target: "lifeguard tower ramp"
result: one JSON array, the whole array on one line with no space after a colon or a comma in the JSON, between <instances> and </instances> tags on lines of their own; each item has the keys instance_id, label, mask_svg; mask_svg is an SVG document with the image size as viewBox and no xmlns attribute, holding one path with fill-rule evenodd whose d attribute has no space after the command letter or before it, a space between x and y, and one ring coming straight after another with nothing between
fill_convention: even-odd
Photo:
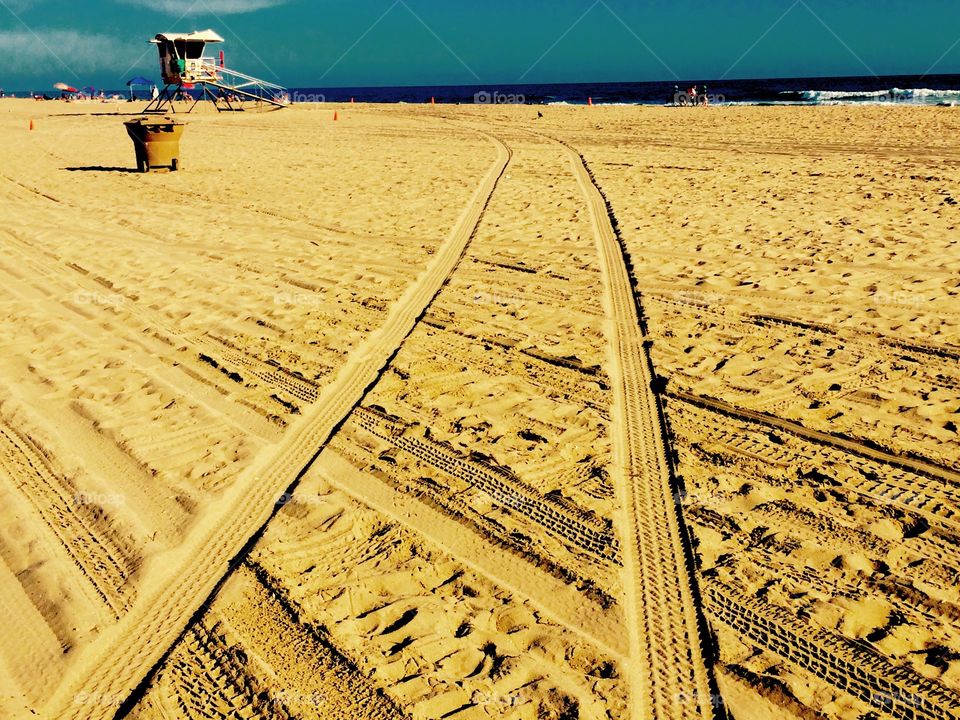
<instances>
[{"instance_id":1,"label":"lifeguard tower ramp","mask_svg":"<svg viewBox=\"0 0 960 720\"><path fill-rule=\"evenodd\" d=\"M187 34L161 33L149 42L158 46L162 80L165 87L143 112L150 113L176 112L173 100L188 97L194 101L187 112L191 112L201 100L211 100L219 111L237 111L245 109L244 102L253 101L258 107L269 106L280 108L289 105L289 94L285 88L226 67L222 50L216 59L205 55L207 45L223 43L224 39L211 29ZM201 97L186 96L184 91L199 86L202 90Z\"/></svg>"}]
</instances>

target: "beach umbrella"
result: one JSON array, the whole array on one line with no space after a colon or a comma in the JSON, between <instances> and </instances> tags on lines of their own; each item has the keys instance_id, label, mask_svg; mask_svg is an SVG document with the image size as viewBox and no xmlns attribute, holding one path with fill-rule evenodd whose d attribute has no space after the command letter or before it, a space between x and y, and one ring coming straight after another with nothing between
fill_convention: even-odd
<instances>
[{"instance_id":1,"label":"beach umbrella","mask_svg":"<svg viewBox=\"0 0 960 720\"><path fill-rule=\"evenodd\" d=\"M57 82L53 87L58 90L64 91L68 91L71 89L70 88L67 84L62 82Z\"/></svg>"},{"instance_id":2,"label":"beach umbrella","mask_svg":"<svg viewBox=\"0 0 960 720\"><path fill-rule=\"evenodd\" d=\"M142 76L134 77L126 83L130 90L131 99L134 97L134 87L138 86L141 87L151 87L154 83L150 80Z\"/></svg>"}]
</instances>

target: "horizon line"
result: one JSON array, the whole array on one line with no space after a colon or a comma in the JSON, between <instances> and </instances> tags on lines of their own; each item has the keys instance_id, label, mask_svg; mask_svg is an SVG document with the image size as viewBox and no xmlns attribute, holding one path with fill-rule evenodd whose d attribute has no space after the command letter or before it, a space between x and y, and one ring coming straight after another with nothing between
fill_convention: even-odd
<instances>
[{"instance_id":1,"label":"horizon line","mask_svg":"<svg viewBox=\"0 0 960 720\"><path fill-rule=\"evenodd\" d=\"M613 80L529 82L485 82L481 81L466 83L379 85L290 85L287 89L374 90L432 88L514 87L533 86L579 86L613 84L677 84L694 81L693 77L680 79L646 80ZM700 79L695 82L717 84L733 82L763 82L809 80L827 80L864 79L874 81L878 79L911 78L932 79L944 77L960 77L960 72L953 73L902 73L878 75L810 75L755 77L741 77L721 79L714 78ZM22 89L15 89L4 92L13 93L31 91ZM113 91L121 88L108 88ZM161 86L159 80L156 85Z\"/></svg>"}]
</instances>

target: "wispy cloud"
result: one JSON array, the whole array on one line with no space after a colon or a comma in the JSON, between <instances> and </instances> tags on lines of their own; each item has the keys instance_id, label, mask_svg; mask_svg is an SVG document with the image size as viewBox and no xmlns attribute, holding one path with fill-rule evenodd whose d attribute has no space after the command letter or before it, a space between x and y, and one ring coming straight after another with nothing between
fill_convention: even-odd
<instances>
[{"instance_id":1,"label":"wispy cloud","mask_svg":"<svg viewBox=\"0 0 960 720\"><path fill-rule=\"evenodd\" d=\"M29 9L38 4L40 0L6 0L1 4L13 13L13 11L20 12Z\"/></svg>"},{"instance_id":2,"label":"wispy cloud","mask_svg":"<svg viewBox=\"0 0 960 720\"><path fill-rule=\"evenodd\" d=\"M18 30L0 30L0 47L4 48L5 70L12 74L16 73L57 76L67 70L74 74L102 71L114 68L118 59L136 52L138 48L129 42L105 35L82 33L71 30L34 28Z\"/></svg>"},{"instance_id":3,"label":"wispy cloud","mask_svg":"<svg viewBox=\"0 0 960 720\"><path fill-rule=\"evenodd\" d=\"M292 0L207 0L203 3L199 3L198 9L208 11L213 14L239 14L248 13L281 5L286 4ZM184 0L121 0L128 4L146 7L175 15L182 15L185 4Z\"/></svg>"}]
</instances>

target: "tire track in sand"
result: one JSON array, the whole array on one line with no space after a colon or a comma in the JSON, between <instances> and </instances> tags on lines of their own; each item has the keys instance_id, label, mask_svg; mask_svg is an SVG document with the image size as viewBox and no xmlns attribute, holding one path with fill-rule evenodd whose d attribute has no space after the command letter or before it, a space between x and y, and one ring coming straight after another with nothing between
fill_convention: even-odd
<instances>
[{"instance_id":1,"label":"tire track in sand","mask_svg":"<svg viewBox=\"0 0 960 720\"><path fill-rule=\"evenodd\" d=\"M615 609L606 611L584 598L580 591L476 533L456 520L416 498L396 490L373 475L359 470L346 458L328 448L311 467L308 474L316 476L358 501L418 534L475 572L519 597L527 598L549 617L604 652L618 662L622 662L626 648L622 640L621 619Z\"/></svg>"},{"instance_id":2,"label":"tire track in sand","mask_svg":"<svg viewBox=\"0 0 960 720\"><path fill-rule=\"evenodd\" d=\"M290 429L271 456L261 459L222 497L224 507L217 523L201 528L182 546L157 559L155 574L140 600L121 622L107 630L77 659L76 672L66 678L41 715L72 720L104 718L119 714L116 698L129 698L158 665L182 635L189 622L202 611L221 584L276 512L276 499L293 488L339 426L379 378L459 262L512 155L505 143L485 134L496 145L497 157L452 231L423 274L391 308L383 325L362 343L302 420ZM79 703L74 700L82 694L89 702Z\"/></svg>"},{"instance_id":3,"label":"tire track in sand","mask_svg":"<svg viewBox=\"0 0 960 720\"><path fill-rule=\"evenodd\" d=\"M588 205L596 238L605 288L604 299L608 321L610 373L615 400L612 427L614 462L612 472L619 500L624 586L624 606L630 651L629 679L632 715L635 720L711 720L722 715L722 703L704 652L706 626L696 599L691 553L686 545L666 445L665 427L660 402L653 388L654 374L648 346L641 326L642 310L631 286L629 258L616 229L609 206L581 154L563 142L557 141L569 155L571 166Z\"/></svg>"},{"instance_id":4,"label":"tire track in sand","mask_svg":"<svg viewBox=\"0 0 960 720\"><path fill-rule=\"evenodd\" d=\"M904 470L934 480L947 489L960 488L960 472L931 460L915 456L901 455L873 443L856 438L822 431L807 427L801 423L764 412L736 406L719 399L682 391L672 391L666 395L671 398L730 418L779 430L809 442L835 449L900 470Z\"/></svg>"}]
</instances>

